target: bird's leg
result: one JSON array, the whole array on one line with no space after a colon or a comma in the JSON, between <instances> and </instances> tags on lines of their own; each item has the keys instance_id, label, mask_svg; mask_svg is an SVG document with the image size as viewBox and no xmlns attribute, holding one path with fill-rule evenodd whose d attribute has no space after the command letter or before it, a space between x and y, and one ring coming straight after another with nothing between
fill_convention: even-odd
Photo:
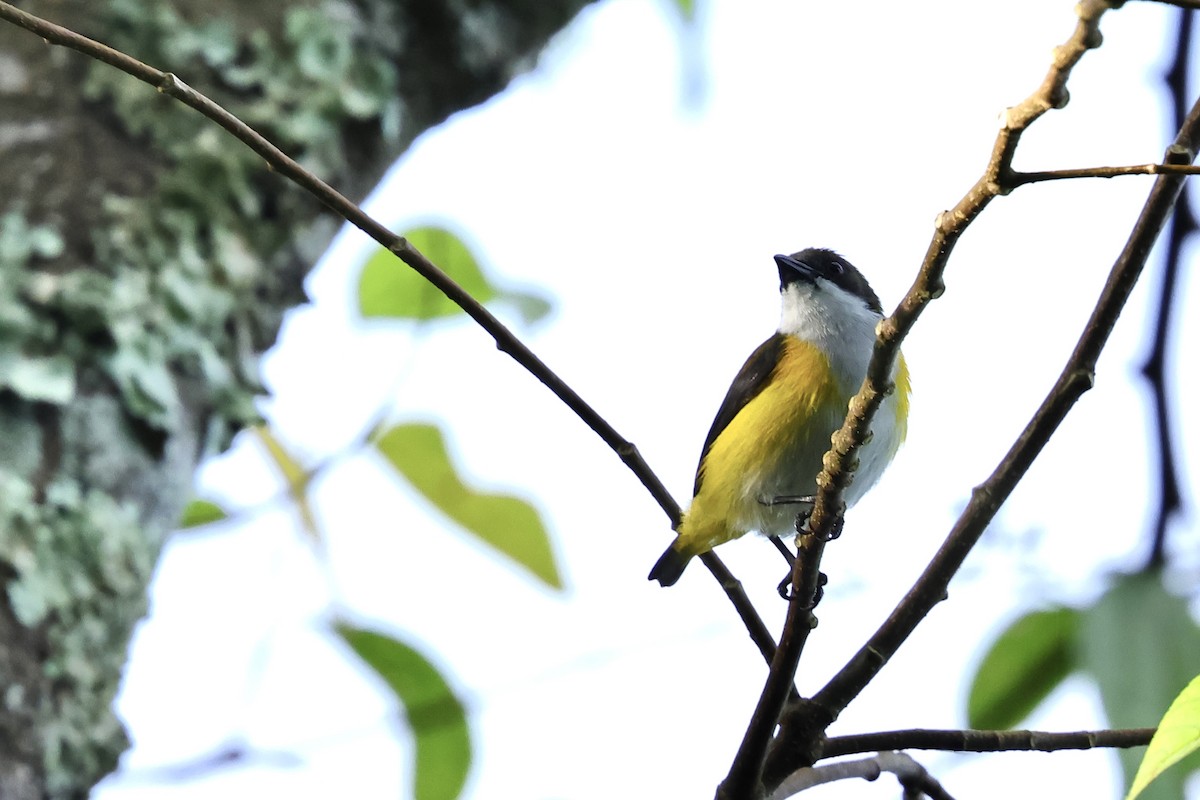
<instances>
[{"instance_id":1,"label":"bird's leg","mask_svg":"<svg viewBox=\"0 0 1200 800\"><path fill-rule=\"evenodd\" d=\"M783 495L768 499L761 499L760 503L767 506L806 504L810 506L815 503L816 499L815 495ZM843 531L845 517L839 516L836 520L827 540L831 541L840 537ZM797 515L796 526L797 533L801 534L805 532L808 516L811 509L807 511L802 511Z\"/></svg>"},{"instance_id":2,"label":"bird's leg","mask_svg":"<svg viewBox=\"0 0 1200 800\"><path fill-rule=\"evenodd\" d=\"M777 586L777 592L784 600L790 600L791 595L790 590L795 557L778 537L770 537L772 542L789 563L789 572ZM812 505L816 498L812 495L782 495L767 499L760 499L760 503L767 506L792 505ZM795 528L798 535L806 533L810 509L798 512L796 519ZM838 516L828 537L830 541L839 537L843 531L844 517ZM819 571L818 588L813 604L814 608L823 596L823 587L827 582L827 576Z\"/></svg>"},{"instance_id":3,"label":"bird's leg","mask_svg":"<svg viewBox=\"0 0 1200 800\"><path fill-rule=\"evenodd\" d=\"M766 499L760 499L760 504L772 507L782 505L807 505L811 507L806 510L801 510L797 515L795 525L796 532L801 535L807 532L807 524L809 515L816 500L815 495L784 495ZM839 515L827 540L830 541L837 538L841 535L844 522L843 518Z\"/></svg>"},{"instance_id":4,"label":"bird's leg","mask_svg":"<svg viewBox=\"0 0 1200 800\"><path fill-rule=\"evenodd\" d=\"M795 557L779 537L768 537L771 542L784 557L790 567L794 566Z\"/></svg>"},{"instance_id":5,"label":"bird's leg","mask_svg":"<svg viewBox=\"0 0 1200 800\"><path fill-rule=\"evenodd\" d=\"M812 505L816 499L814 495L784 495L766 499L759 499L761 504L769 506L803 504Z\"/></svg>"},{"instance_id":6,"label":"bird's leg","mask_svg":"<svg viewBox=\"0 0 1200 800\"><path fill-rule=\"evenodd\" d=\"M790 600L790 589L792 582L792 577L795 561L795 557L779 537L769 537L770 540L784 557L788 564L788 571L784 577L777 586L777 593L785 600Z\"/></svg>"},{"instance_id":7,"label":"bird's leg","mask_svg":"<svg viewBox=\"0 0 1200 800\"><path fill-rule=\"evenodd\" d=\"M779 537L768 537L789 563L789 572L777 586L777 591L784 600L791 600L792 571L796 557L787 548ZM760 504L771 507L783 505L807 505L811 507L817 498L813 495L781 495L770 498L759 498ZM800 511L797 515L795 525L796 534L801 535L807 533L807 524L811 508ZM844 517L838 516L828 537L830 541L841 536L844 524ZM814 608L823 596L823 587L827 582L827 576L819 571L818 588L813 603Z\"/></svg>"},{"instance_id":8,"label":"bird's leg","mask_svg":"<svg viewBox=\"0 0 1200 800\"><path fill-rule=\"evenodd\" d=\"M791 600L792 575L796 558L779 537L769 537L770 540L784 557L790 567L787 573L777 586L777 593L785 600ZM818 589L813 604L814 608L823 596L823 587L827 582L827 576L821 571L818 580Z\"/></svg>"}]
</instances>

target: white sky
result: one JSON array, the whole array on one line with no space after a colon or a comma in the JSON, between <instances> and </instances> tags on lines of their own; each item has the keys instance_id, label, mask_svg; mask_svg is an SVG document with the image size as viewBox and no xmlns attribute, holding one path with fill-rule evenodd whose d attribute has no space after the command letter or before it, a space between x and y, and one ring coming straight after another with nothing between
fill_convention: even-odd
<instances>
[{"instance_id":1,"label":"white sky","mask_svg":"<svg viewBox=\"0 0 1200 800\"><path fill-rule=\"evenodd\" d=\"M468 798L708 797L725 772L761 687L766 669L717 585L697 566L669 591L644 578L671 535L661 511L602 442L465 320L420 330L361 325L353 316L354 275L372 246L358 233L342 236L308 284L315 304L293 312L264 372L275 397L266 405L281 437L306 458L338 460L315 487L328 558L319 561L284 507L261 505L280 490L266 459L247 439L201 472L202 491L256 511L239 524L171 540L118 704L136 742L123 773L94 793L103 800L406 795L410 748L384 694L323 631L333 608L421 645L450 675L470 705L476 750ZM703 3L699 53L687 55L664 1L610 0L580 16L532 73L491 104L460 115L416 143L368 206L398 230L432 220L450 223L474 243L497 280L541 289L556 303L553 319L518 333L631 441L684 501L702 440L726 387L747 353L776 327L778 295L772 253L833 246L861 267L890 309L912 281L938 212L956 202L984 168L1001 109L1026 97L1075 23L1070 0L819 3ZM915 388L908 443L880 485L852 513L822 567L831 579L798 679L802 690L818 689L880 622L934 552L971 489L991 471L1056 377L1146 194L1149 178L1031 186L995 203L963 238L950 264L945 297L930 308L905 346ZM1141 565L1153 477L1147 466L1146 394L1135 375L1148 342L1147 303L1159 274L1151 269L1118 327L1089 392L1001 515L999 534L974 555L942 605L830 733L964 725L964 680L999 627L1030 606L1094 598L1106 573ZM1068 110L1047 116L1024 139L1016 166L1031 169L1156 161L1169 138L1159 77L1176 12L1134 2L1104 20L1105 45L1075 71ZM570 589L556 596L452 529L367 457L342 453L374 412L391 404L397 420L438 420L473 482L533 497L549 523ZM958 797L1011 796L1053 767L1077 796L1112 796L1116 759L1096 753L963 758L916 753ZM774 592L781 565L773 549L749 537L720 551L775 629L786 611ZM158 781L156 768L189 762L236 739L303 759L207 773L184 783ZM1072 731L1100 725L1093 690L1075 679L1029 725ZM1195 496L1197 418L1178 416L1186 489ZM894 781L822 789L811 796L898 796ZM1182 319L1172 363L1196 364L1196 324ZM1197 395L1195 370L1173 370L1175 398ZM1196 549L1192 510L1173 542ZM1179 307L1196 307L1192 280Z\"/></svg>"}]
</instances>

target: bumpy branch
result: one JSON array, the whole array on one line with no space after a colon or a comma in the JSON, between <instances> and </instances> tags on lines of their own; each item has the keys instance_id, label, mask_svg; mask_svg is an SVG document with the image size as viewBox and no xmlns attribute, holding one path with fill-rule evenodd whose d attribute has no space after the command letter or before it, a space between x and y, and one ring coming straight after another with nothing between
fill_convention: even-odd
<instances>
[{"instance_id":1,"label":"bumpy branch","mask_svg":"<svg viewBox=\"0 0 1200 800\"><path fill-rule=\"evenodd\" d=\"M1072 69L1089 49L1099 47L1102 41L1098 22L1111 5L1103 0L1085 0L1077 6L1078 21L1071 39L1054 50L1054 60L1041 86L1023 102L1006 110L985 172L954 208L939 215L935 233L915 282L891 316L880 322L876 346L862 387L851 403L846 422L833 438L833 446L826 458L809 525L814 534L828 536L844 504L843 494L853 475L853 462L868 433L870 424L884 397L894 389L891 378L900 345L930 301L941 296L944 290L943 276L951 251L967 227L992 200L1016 187L1016 175L1011 165L1023 132L1047 111L1064 107L1069 99L1066 85Z\"/></svg>"},{"instance_id":2,"label":"bumpy branch","mask_svg":"<svg viewBox=\"0 0 1200 800\"><path fill-rule=\"evenodd\" d=\"M989 162L982 176L954 208L939 215L934 235L914 283L895 311L878 325L875 348L862 387L852 400L843 426L834 434L818 482L818 492L807 526L812 537L828 539L844 507L843 493L853 477L855 458L886 395L895 389L891 377L901 344L929 302L944 293L943 275L950 255L961 234L993 199L1014 189L1013 158L1022 133L1048 110L1065 106L1069 98L1066 87L1071 71L1087 51L1101 45L1099 21L1110 5L1102 0L1084 0L1077 6L1078 22L1069 41L1055 49L1052 65L1039 88L1020 104L1006 110ZM782 687L792 683L803 647L802 638L796 647L782 648L774 663L747 733L717 797L749 797L760 782L775 720L779 720L786 697ZM804 758L812 749L799 741L814 738L844 706L803 702L795 705L793 715L783 717L781 732L771 749L773 764L768 767L766 777L769 787L795 766L794 757ZM797 559L795 585L801 584L800 570L816 570L815 565L803 565ZM800 622L800 615L789 612L789 625ZM891 654L877 654L880 664Z\"/></svg>"},{"instance_id":3,"label":"bumpy branch","mask_svg":"<svg viewBox=\"0 0 1200 800\"><path fill-rule=\"evenodd\" d=\"M824 758L884 750L930 749L954 752L1046 752L1101 748L1127 748L1147 745L1155 732L1155 728L1058 732L1022 730L955 730L921 729L900 730L833 737L827 740L821 752Z\"/></svg>"}]
</instances>

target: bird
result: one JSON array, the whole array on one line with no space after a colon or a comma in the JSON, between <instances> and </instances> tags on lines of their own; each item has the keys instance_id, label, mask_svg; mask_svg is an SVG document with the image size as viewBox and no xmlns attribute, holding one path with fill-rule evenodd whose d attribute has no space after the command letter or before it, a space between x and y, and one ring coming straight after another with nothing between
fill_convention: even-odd
<instances>
[{"instance_id":1,"label":"bird","mask_svg":"<svg viewBox=\"0 0 1200 800\"><path fill-rule=\"evenodd\" d=\"M676 537L655 564L647 577L665 587L676 584L691 559L753 530L774 539L797 532L799 505L810 504L818 490L817 479L833 433L842 426L851 400L863 383L876 338L876 325L884 318L880 301L861 272L846 259L829 249L808 248L789 255L776 255L782 307L778 329L749 356L729 388L704 442L695 476L692 502L676 529ZM872 423L872 434L859 451L857 472L843 496L847 507L852 506L877 482L906 437L911 387L907 364L900 353L893 368L894 391L886 396Z\"/></svg>"}]
</instances>

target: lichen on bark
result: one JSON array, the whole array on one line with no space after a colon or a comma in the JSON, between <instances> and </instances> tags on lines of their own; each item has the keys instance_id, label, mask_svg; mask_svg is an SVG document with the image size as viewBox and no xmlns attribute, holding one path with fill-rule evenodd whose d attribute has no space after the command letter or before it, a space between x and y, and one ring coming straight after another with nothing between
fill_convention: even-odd
<instances>
[{"instance_id":1,"label":"lichen on bark","mask_svg":"<svg viewBox=\"0 0 1200 800\"><path fill-rule=\"evenodd\" d=\"M304 300L302 279L337 227L316 202L265 168L257 155L193 112L113 69L0 23L0 264L0 684L0 798L80 798L115 765L128 740L112 709L130 637L145 608L146 591L160 548L188 498L194 466L257 417L258 357L274 343L285 310ZM485 100L530 66L546 41L585 4L584 0L480 0L433 4L400 0L326 0L250 4L227 0L26 0L21 6L173 73L218 101L345 194L361 198L412 139L455 111Z\"/></svg>"}]
</instances>

